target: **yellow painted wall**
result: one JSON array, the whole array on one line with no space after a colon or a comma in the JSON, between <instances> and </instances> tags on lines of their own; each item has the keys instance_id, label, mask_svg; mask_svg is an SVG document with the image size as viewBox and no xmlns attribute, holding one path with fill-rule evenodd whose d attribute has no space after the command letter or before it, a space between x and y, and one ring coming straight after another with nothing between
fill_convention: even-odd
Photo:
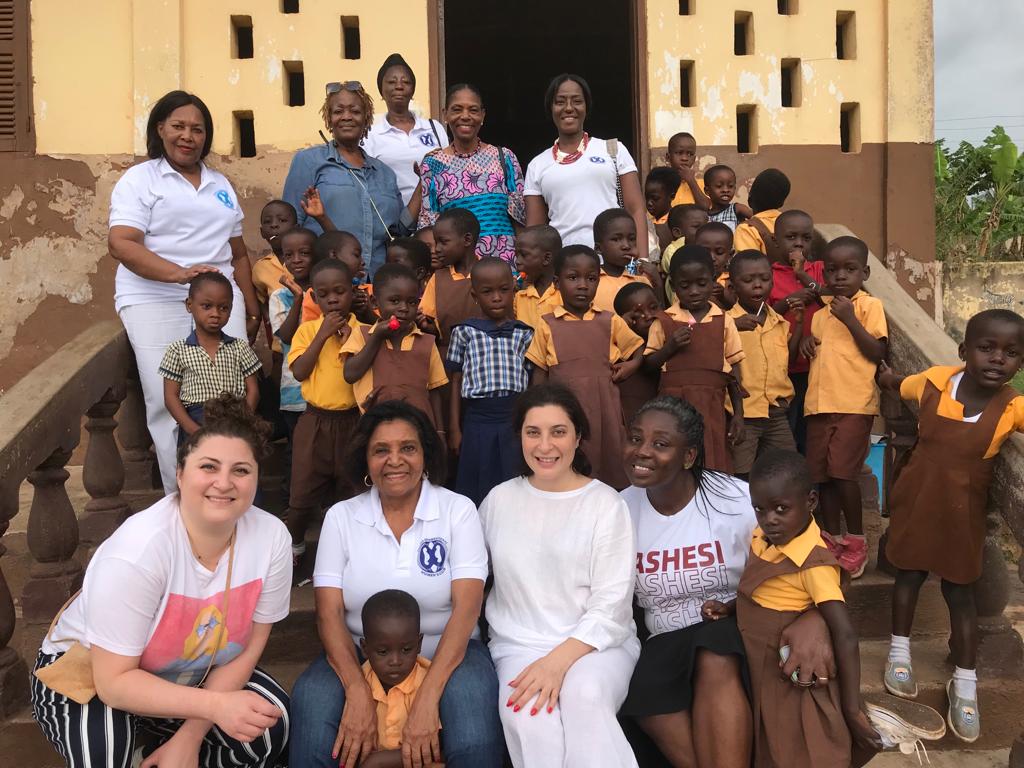
<instances>
[{"instance_id":1,"label":"yellow painted wall","mask_svg":"<svg viewBox=\"0 0 1024 768\"><path fill-rule=\"evenodd\" d=\"M652 146L664 146L675 131L690 131L702 145L734 145L736 141L736 105L756 104L757 144L839 144L840 107L846 101L860 104L860 135L862 144L887 141L931 141L932 126L931 33L931 0L790 0L796 11L793 15L779 15L776 0L690 0L694 14L681 17L677 0L648 0L649 127ZM802 100L799 107L781 107L781 59L800 59ZM856 59L836 60L836 10L855 11ZM734 27L736 11L750 11L753 28L753 53L741 57L734 54ZM694 60L694 107L680 107L680 60ZM900 45L890 49L886 41L894 34Z\"/></svg>"},{"instance_id":2,"label":"yellow painted wall","mask_svg":"<svg viewBox=\"0 0 1024 768\"><path fill-rule=\"evenodd\" d=\"M316 142L324 83L333 80L360 79L374 95L376 69L389 52L402 51L419 76L418 105L428 103L427 4L436 0L302 0L299 14L283 14L278 0L32 0L32 39L37 152L59 154L144 153L144 127L151 105L166 91L180 87L200 94L212 110L216 127L214 153L235 153L233 111L253 112L257 146L287 151ZM647 47L650 143L662 147L677 130L691 131L702 145L733 145L736 141L736 105L755 104L757 145L838 144L841 103L859 103L861 143L892 141L929 142L932 137L931 0L790 0L798 12L780 16L776 0L690 0L695 14L680 17L678 0L647 0ZM836 10L856 11L856 59L835 59ZM801 59L801 105L792 109L781 107L781 59ZM232 58L231 14L252 16L255 58L244 60ZM285 96L284 61L302 61L305 79L306 106L288 107ZM744 57L733 54L733 28L736 10L752 13L753 53ZM358 61L342 58L341 15L359 17L362 52ZM679 106L679 60L695 61L695 107L685 109Z\"/></svg>"}]
</instances>

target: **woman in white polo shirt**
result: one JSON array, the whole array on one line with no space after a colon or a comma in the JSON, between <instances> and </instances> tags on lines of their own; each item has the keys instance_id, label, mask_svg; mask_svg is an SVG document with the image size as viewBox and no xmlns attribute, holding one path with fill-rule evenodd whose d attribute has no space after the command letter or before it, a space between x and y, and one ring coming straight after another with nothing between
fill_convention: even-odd
<instances>
[{"instance_id":1,"label":"woman in white polo shirt","mask_svg":"<svg viewBox=\"0 0 1024 768\"><path fill-rule=\"evenodd\" d=\"M370 408L361 418L352 437L349 465L353 483L367 486L365 493L330 508L321 531L313 578L319 631L326 652L303 673L293 688L291 765L307 768L359 765L375 747L378 731L376 704L363 674L356 644L362 635L361 608L367 599L383 589L402 589L416 598L421 610L422 654L433 661L412 705L401 739L407 766L443 762L450 768L501 768L503 750L496 706L499 685L490 656L478 637L477 627L487 572L487 556L478 514L471 500L444 489L445 450L426 415L403 401L389 401Z\"/></svg>"},{"instance_id":2,"label":"woman in white polo shirt","mask_svg":"<svg viewBox=\"0 0 1024 768\"><path fill-rule=\"evenodd\" d=\"M628 507L636 535L635 596L644 616L645 640L620 713L634 719L672 765L694 765L704 768L748 768L752 741L752 718L745 688L747 676L744 648L734 617L715 619L701 610L707 601L726 603L735 599L756 522L746 482L703 467L703 421L692 405L673 397L657 397L640 407L629 426L623 464L632 486L620 493ZM809 611L783 632L792 651L786 672L799 666L802 679L835 674L828 629L816 611ZM641 755L646 747L639 738L636 745Z\"/></svg>"},{"instance_id":3,"label":"woman in white polo shirt","mask_svg":"<svg viewBox=\"0 0 1024 768\"><path fill-rule=\"evenodd\" d=\"M527 167L524 192L528 225L549 224L559 231L564 245L581 244L594 247L593 225L598 213L611 208L622 207L629 211L641 236L648 231L646 208L636 165L627 148L616 140L606 140L589 136L583 127L592 106L591 91L586 81L578 75L565 73L552 79L545 96L545 105L558 131L558 137L553 146L534 157Z\"/></svg>"},{"instance_id":4,"label":"woman in white polo shirt","mask_svg":"<svg viewBox=\"0 0 1024 768\"><path fill-rule=\"evenodd\" d=\"M496 486L479 508L494 573L494 584L487 601L486 615L491 635L490 646L501 684L499 711L514 768L562 768L567 765L594 768L636 768L637 762L616 718L640 650L632 615L634 539L626 504L611 487L589 477L590 465L579 446L589 431L586 416L574 395L561 385L543 385L526 390L517 401L513 423L521 441L525 467L524 475Z\"/></svg>"},{"instance_id":5,"label":"woman in white polo shirt","mask_svg":"<svg viewBox=\"0 0 1024 768\"><path fill-rule=\"evenodd\" d=\"M414 168L428 152L447 146L449 142L445 127L440 121L416 116L409 108L415 93L416 78L412 69L400 54L394 53L387 57L377 73L377 88L387 107L387 112L375 119L362 145L367 154L382 161L395 172L403 204L408 205L419 182L419 176Z\"/></svg>"},{"instance_id":6,"label":"woman in white polo shirt","mask_svg":"<svg viewBox=\"0 0 1024 768\"><path fill-rule=\"evenodd\" d=\"M213 142L213 123L208 109L199 97L182 91L172 91L161 98L152 108L146 128L148 160L129 168L115 185L111 198L108 243L111 255L119 262L115 279L115 307L125 327L136 358L146 405L147 423L154 443L164 489L168 494L175 489L175 422L164 406L163 379L157 370L169 343L189 336L194 324L184 305L190 280L203 271L221 271L233 284L235 294L230 318L224 330L230 337L254 339L261 313L251 278L249 257L242 236L242 212L237 195L227 179L204 162Z\"/></svg>"}]
</instances>

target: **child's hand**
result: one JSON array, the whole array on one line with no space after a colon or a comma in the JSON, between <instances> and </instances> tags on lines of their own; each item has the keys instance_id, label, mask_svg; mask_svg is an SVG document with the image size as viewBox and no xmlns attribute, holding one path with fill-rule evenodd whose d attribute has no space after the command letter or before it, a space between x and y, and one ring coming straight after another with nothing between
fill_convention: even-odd
<instances>
[{"instance_id":1,"label":"child's hand","mask_svg":"<svg viewBox=\"0 0 1024 768\"><path fill-rule=\"evenodd\" d=\"M448 435L448 446L451 452L457 454L460 452L462 439L461 429L456 426L451 428Z\"/></svg>"},{"instance_id":2,"label":"child's hand","mask_svg":"<svg viewBox=\"0 0 1024 768\"><path fill-rule=\"evenodd\" d=\"M898 391L901 381L899 376L895 374L887 363L883 360L878 365L876 378L879 388L894 391Z\"/></svg>"},{"instance_id":3,"label":"child's hand","mask_svg":"<svg viewBox=\"0 0 1024 768\"><path fill-rule=\"evenodd\" d=\"M627 379L638 371L641 366L643 361L641 357L631 360L618 362L612 365L612 381L617 383Z\"/></svg>"},{"instance_id":4,"label":"child's hand","mask_svg":"<svg viewBox=\"0 0 1024 768\"><path fill-rule=\"evenodd\" d=\"M692 337L692 326L687 324L679 326L672 334L669 341L673 348L676 349L687 346L690 342Z\"/></svg>"},{"instance_id":5,"label":"child's hand","mask_svg":"<svg viewBox=\"0 0 1024 768\"><path fill-rule=\"evenodd\" d=\"M744 420L731 415L729 418L729 424L726 436L731 446L739 443L743 440L745 429L744 424Z\"/></svg>"},{"instance_id":6,"label":"child's hand","mask_svg":"<svg viewBox=\"0 0 1024 768\"><path fill-rule=\"evenodd\" d=\"M325 215L325 210L320 196L318 191L315 187L311 186L307 188L300 200L300 206L305 214L314 219L318 219Z\"/></svg>"},{"instance_id":7,"label":"child's hand","mask_svg":"<svg viewBox=\"0 0 1024 768\"><path fill-rule=\"evenodd\" d=\"M830 309L833 315L847 325L855 319L854 308L852 302L848 297L836 295L830 304Z\"/></svg>"},{"instance_id":8,"label":"child's hand","mask_svg":"<svg viewBox=\"0 0 1024 768\"><path fill-rule=\"evenodd\" d=\"M371 408L375 403L383 387L375 387L360 404L360 408L365 411Z\"/></svg>"},{"instance_id":9,"label":"child's hand","mask_svg":"<svg viewBox=\"0 0 1024 768\"><path fill-rule=\"evenodd\" d=\"M734 604L727 604L721 601L715 600L709 600L704 602L701 609L701 616L703 621L716 621L732 615L734 608Z\"/></svg>"},{"instance_id":10,"label":"child's hand","mask_svg":"<svg viewBox=\"0 0 1024 768\"><path fill-rule=\"evenodd\" d=\"M860 708L856 712L843 714L854 742L864 750L881 751L882 747L881 739L878 733L870 723L865 712Z\"/></svg>"},{"instance_id":11,"label":"child's hand","mask_svg":"<svg viewBox=\"0 0 1024 768\"><path fill-rule=\"evenodd\" d=\"M654 284L660 279L660 273L657 265L644 259L640 259L639 264L641 272L644 275Z\"/></svg>"},{"instance_id":12,"label":"child's hand","mask_svg":"<svg viewBox=\"0 0 1024 768\"><path fill-rule=\"evenodd\" d=\"M303 291L290 275L282 275L279 279L279 284L288 289L292 294L295 299L300 300L303 296Z\"/></svg>"},{"instance_id":13,"label":"child's hand","mask_svg":"<svg viewBox=\"0 0 1024 768\"><path fill-rule=\"evenodd\" d=\"M429 316L425 315L422 311L418 311L416 317L415 322L421 331L434 335L438 335L438 330L436 324L435 319Z\"/></svg>"},{"instance_id":14,"label":"child's hand","mask_svg":"<svg viewBox=\"0 0 1024 768\"><path fill-rule=\"evenodd\" d=\"M392 339L397 336L406 333L410 330L410 324L402 321L395 323L391 322L398 319L394 317L386 319L382 319L377 322L369 332L373 335L380 335L387 339Z\"/></svg>"},{"instance_id":15,"label":"child's hand","mask_svg":"<svg viewBox=\"0 0 1024 768\"><path fill-rule=\"evenodd\" d=\"M805 312L805 306L802 300L795 299L791 304L792 319L798 324L802 324Z\"/></svg>"},{"instance_id":16,"label":"child's hand","mask_svg":"<svg viewBox=\"0 0 1024 768\"><path fill-rule=\"evenodd\" d=\"M750 331L755 330L758 326L758 319L753 314L748 313L734 319L737 330L742 331Z\"/></svg>"},{"instance_id":17,"label":"child's hand","mask_svg":"<svg viewBox=\"0 0 1024 768\"><path fill-rule=\"evenodd\" d=\"M711 301L721 307L723 302L722 301L724 294L724 286L716 280L712 288Z\"/></svg>"},{"instance_id":18,"label":"child's hand","mask_svg":"<svg viewBox=\"0 0 1024 768\"><path fill-rule=\"evenodd\" d=\"M335 335L339 336L342 343L347 340L351 332L351 327L347 322L347 317L340 312L336 311L332 311L325 314L318 334L325 339Z\"/></svg>"},{"instance_id":19,"label":"child's hand","mask_svg":"<svg viewBox=\"0 0 1024 768\"><path fill-rule=\"evenodd\" d=\"M369 296L367 291L361 287L353 288L352 294L353 298L352 303L352 311L358 314L363 312L367 309L369 301Z\"/></svg>"},{"instance_id":20,"label":"child's hand","mask_svg":"<svg viewBox=\"0 0 1024 768\"><path fill-rule=\"evenodd\" d=\"M816 357L816 350L820 343L820 339L812 336L802 338L799 347L800 354L804 356L806 359L811 360Z\"/></svg>"},{"instance_id":21,"label":"child's hand","mask_svg":"<svg viewBox=\"0 0 1024 768\"><path fill-rule=\"evenodd\" d=\"M788 258L788 262L794 271L802 271L806 261L805 257L802 251L797 250L789 251Z\"/></svg>"}]
</instances>

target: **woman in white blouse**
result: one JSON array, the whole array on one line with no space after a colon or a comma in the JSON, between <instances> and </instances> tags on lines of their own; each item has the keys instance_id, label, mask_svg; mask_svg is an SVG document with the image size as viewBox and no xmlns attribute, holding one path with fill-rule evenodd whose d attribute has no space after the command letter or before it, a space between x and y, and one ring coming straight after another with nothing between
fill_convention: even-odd
<instances>
[{"instance_id":1,"label":"woman in white blouse","mask_svg":"<svg viewBox=\"0 0 1024 768\"><path fill-rule=\"evenodd\" d=\"M199 97L179 90L167 93L152 107L146 129L148 160L130 167L116 183L111 196L108 245L112 257L119 262L115 278L115 307L125 327L135 355L146 405L147 424L153 441L165 492L175 491L176 424L164 405L164 381L158 369L168 344L188 336L194 324L184 305L190 281L202 272L219 271L232 281L235 296L225 332L232 337L254 339L261 313L252 280L248 254L242 236L242 214L240 202L228 179L204 162L212 146L213 128L211 113Z\"/></svg>"},{"instance_id":2,"label":"woman in white blouse","mask_svg":"<svg viewBox=\"0 0 1024 768\"><path fill-rule=\"evenodd\" d=\"M625 767L638 765L615 716L625 696L640 649L631 611L635 549L628 508L612 488L588 477L589 463L579 447L588 432L587 419L573 393L557 384L531 388L519 398L513 424L520 436L526 468L524 475L495 487L480 508L495 581L486 606L491 651L500 681L499 710L509 752L515 768Z\"/></svg>"}]
</instances>

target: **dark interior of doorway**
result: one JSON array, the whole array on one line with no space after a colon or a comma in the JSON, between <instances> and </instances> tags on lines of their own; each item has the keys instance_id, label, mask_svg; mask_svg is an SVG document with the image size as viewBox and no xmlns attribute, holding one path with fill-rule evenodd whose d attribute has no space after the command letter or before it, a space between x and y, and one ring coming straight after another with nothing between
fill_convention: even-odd
<instances>
[{"instance_id":1,"label":"dark interior of doorway","mask_svg":"<svg viewBox=\"0 0 1024 768\"><path fill-rule=\"evenodd\" d=\"M603 138L617 137L637 157L634 132L634 101L632 67L634 42L631 23L632 3L627 0L514 0L506 2L482 2L478 0L444 0L445 80L448 86L461 82L472 82L483 91L487 114L481 137L489 143L505 146L516 153L524 170L530 159L553 143L557 136L549 114L544 110L544 93L551 78L564 71L583 75L591 87L594 104L585 126L589 134Z\"/></svg>"}]
</instances>

